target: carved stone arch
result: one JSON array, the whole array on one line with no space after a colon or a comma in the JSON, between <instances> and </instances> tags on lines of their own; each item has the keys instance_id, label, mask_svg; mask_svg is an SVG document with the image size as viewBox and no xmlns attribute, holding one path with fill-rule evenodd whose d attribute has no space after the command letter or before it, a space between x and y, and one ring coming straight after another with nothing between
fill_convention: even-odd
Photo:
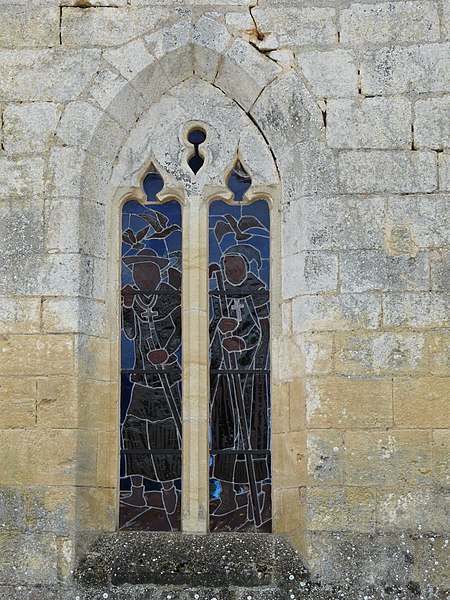
<instances>
[{"instance_id":1,"label":"carved stone arch","mask_svg":"<svg viewBox=\"0 0 450 600\"><path fill-rule=\"evenodd\" d=\"M79 179L81 223L95 218L98 225L95 231L105 252L94 259L94 287L97 299L106 306L106 327L100 336L80 335L78 359L80 379L99 378L111 387L105 401L117 406L117 259L117 212L126 192L136 192L145 170L153 160L173 189L201 187L210 193L222 184L224 175L238 156L251 172L256 184L272 191L279 202L276 213L282 217L283 205L301 207L301 197L319 193L324 179L335 184L334 157L323 145L321 111L294 70L283 73L275 63L241 40L227 40L221 48L208 47L198 41L164 52L140 70L132 64L122 67L119 92L112 86L101 96L98 90L101 82L94 81L90 94L93 99L101 100L103 114L93 127L92 141L87 148ZM279 280L273 283L279 294L279 334L275 335L274 396L280 400L275 408L274 449L280 459L274 464L274 513L275 531L288 531L299 541L301 533L300 506L294 508L294 519L287 520L284 512L291 498L298 498L298 488L304 485L306 446L304 432L298 429L285 431L290 402L301 402L301 398L292 396L303 371L301 352L293 353L294 341L284 335L281 322L283 287ZM174 171L171 165L180 164L183 148L181 126L184 118L207 123L216 117L217 140L211 139L209 166L214 167L215 177L208 178L208 169L199 179L187 177L186 172ZM117 477L117 465L112 456L117 437L110 422L98 435L98 469L107 469L96 479L101 481L106 517L101 524L92 521L81 526L88 530L115 528L115 488ZM282 246L281 239L299 239L298 220L285 219L277 235L280 253L287 257L294 249ZM172 104L182 108L182 116L172 132L158 130L158 122ZM87 423L93 417L89 403L83 402L81 382L79 404L80 419ZM241 86L252 87L244 99L240 94ZM229 121L220 116L220 109L230 116ZM211 101L212 106L206 110L204 100ZM225 122L231 132L227 140ZM114 410L111 419L118 423ZM294 471L294 479L285 476ZM181 98L187 99L183 108Z\"/></svg>"}]
</instances>

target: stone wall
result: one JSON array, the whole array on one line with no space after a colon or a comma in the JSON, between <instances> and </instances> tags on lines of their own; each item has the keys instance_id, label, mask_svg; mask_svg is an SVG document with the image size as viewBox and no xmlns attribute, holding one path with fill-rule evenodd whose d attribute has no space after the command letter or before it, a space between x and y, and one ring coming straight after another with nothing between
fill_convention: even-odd
<instances>
[{"instance_id":1,"label":"stone wall","mask_svg":"<svg viewBox=\"0 0 450 600\"><path fill-rule=\"evenodd\" d=\"M450 146L449 113L450 33L448 0L399 0L353 4L349 1L225 0L4 0L0 6L0 243L2 258L0 265L0 585L69 585L72 571L86 540L115 527L117 474L117 256L114 243L121 187L136 188L140 171L158 151L158 147L135 144L132 132L144 114L181 82L200 79L232 99L261 131L275 158L281 185L281 300L275 311L281 323L276 349L273 432L275 529L290 535L314 577L322 581L419 589L429 598L445 587L447 545L445 487L448 483L449 347ZM175 186L179 183L162 154L159 164Z\"/></svg>"}]
</instances>

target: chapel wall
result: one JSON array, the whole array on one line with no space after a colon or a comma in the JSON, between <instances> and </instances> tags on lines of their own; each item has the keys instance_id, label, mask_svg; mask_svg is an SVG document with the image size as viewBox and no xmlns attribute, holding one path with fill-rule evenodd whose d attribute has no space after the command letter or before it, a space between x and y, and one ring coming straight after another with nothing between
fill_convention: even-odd
<instances>
[{"instance_id":1,"label":"chapel wall","mask_svg":"<svg viewBox=\"0 0 450 600\"><path fill-rule=\"evenodd\" d=\"M354 3L338 0L291 2L286 0L228 1L119 0L105 1L17 0L0 5L0 283L0 586L41 583L55 585L70 579L78 545L96 531L115 528L117 464L110 451L116 444L117 385L116 324L108 306L110 245L105 190L120 148L137 119L154 99L190 73L183 61L172 62L160 89L139 87L132 80L155 57L190 44L193 23L204 17L215 23L213 52L205 45L196 47L201 74L237 101L263 132L274 154L282 181L281 234L281 327L276 376L273 451L280 459L274 474L277 531L289 533L314 575L325 581L387 582L402 585L414 580L424 587L445 586L446 519L445 488L448 483L449 321L450 238L449 1L430 0ZM254 87L239 62L255 63ZM110 105L112 95L122 100Z\"/></svg>"}]
</instances>

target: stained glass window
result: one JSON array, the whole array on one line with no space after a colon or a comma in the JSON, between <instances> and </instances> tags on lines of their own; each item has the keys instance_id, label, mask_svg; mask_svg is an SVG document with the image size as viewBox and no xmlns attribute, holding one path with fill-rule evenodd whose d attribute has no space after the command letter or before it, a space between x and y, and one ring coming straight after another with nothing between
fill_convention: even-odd
<instances>
[{"instance_id":1,"label":"stained glass window","mask_svg":"<svg viewBox=\"0 0 450 600\"><path fill-rule=\"evenodd\" d=\"M270 273L270 230L269 207L265 199L257 200L249 204L242 202L245 191L249 188L251 180L238 164L228 179L228 185L235 195L233 205L220 200L211 202L209 217L209 285L210 307L210 425L209 429L210 459L210 531L248 531L271 532L270 399L270 359L269 355L270 315L269 295Z\"/></svg>"},{"instance_id":2,"label":"stained glass window","mask_svg":"<svg viewBox=\"0 0 450 600\"><path fill-rule=\"evenodd\" d=\"M182 436L181 403L181 206L176 200L157 203L156 195L164 185L158 173L150 172L143 183L148 201L144 206L136 201L125 202L122 214L122 261L121 398L121 458L119 528L161 531L179 530L181 526L181 444Z\"/></svg>"}]
</instances>

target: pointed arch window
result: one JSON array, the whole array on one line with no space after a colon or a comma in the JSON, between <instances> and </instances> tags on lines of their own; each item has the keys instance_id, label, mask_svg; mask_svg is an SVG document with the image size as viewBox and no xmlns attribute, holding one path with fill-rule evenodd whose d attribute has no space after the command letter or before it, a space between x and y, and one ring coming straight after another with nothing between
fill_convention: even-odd
<instances>
[{"instance_id":1,"label":"pointed arch window","mask_svg":"<svg viewBox=\"0 0 450 600\"><path fill-rule=\"evenodd\" d=\"M193 482L183 481L183 474L196 472L189 468L194 455L204 453L200 458L205 479L206 503L205 527L210 531L271 531L270 380L270 207L265 199L248 194L252 180L238 161L227 179L228 193L198 200L209 208L205 211L190 211L189 197L184 208L177 199L157 200L164 183L156 169L152 169L144 179L145 202L130 200L124 204L122 213L121 302L122 329L120 450L121 454L119 529L174 531L184 529L182 514L188 513L187 504L202 486L189 486L188 499L183 494L183 488ZM204 297L205 314L209 310L209 341L206 326L204 344L209 365L207 372L200 366L193 378L205 375L206 428L192 426L190 407L198 408L192 391L203 386L190 385L191 369L189 352L183 357L184 341L189 348L194 329L188 315L198 308L188 306L190 296L183 294L183 271L192 278L195 271L202 271L198 257L208 254L209 278L199 277L198 296ZM193 242L204 246L183 254L191 232L183 229L183 209L191 218L196 214L209 236L193 236ZM194 174L203 169L204 161L201 145L206 135L199 130L188 138L194 149L187 163ZM194 442L200 450L189 454L187 447L193 448L193 435L202 438ZM183 407L183 389L188 390Z\"/></svg>"}]
</instances>

